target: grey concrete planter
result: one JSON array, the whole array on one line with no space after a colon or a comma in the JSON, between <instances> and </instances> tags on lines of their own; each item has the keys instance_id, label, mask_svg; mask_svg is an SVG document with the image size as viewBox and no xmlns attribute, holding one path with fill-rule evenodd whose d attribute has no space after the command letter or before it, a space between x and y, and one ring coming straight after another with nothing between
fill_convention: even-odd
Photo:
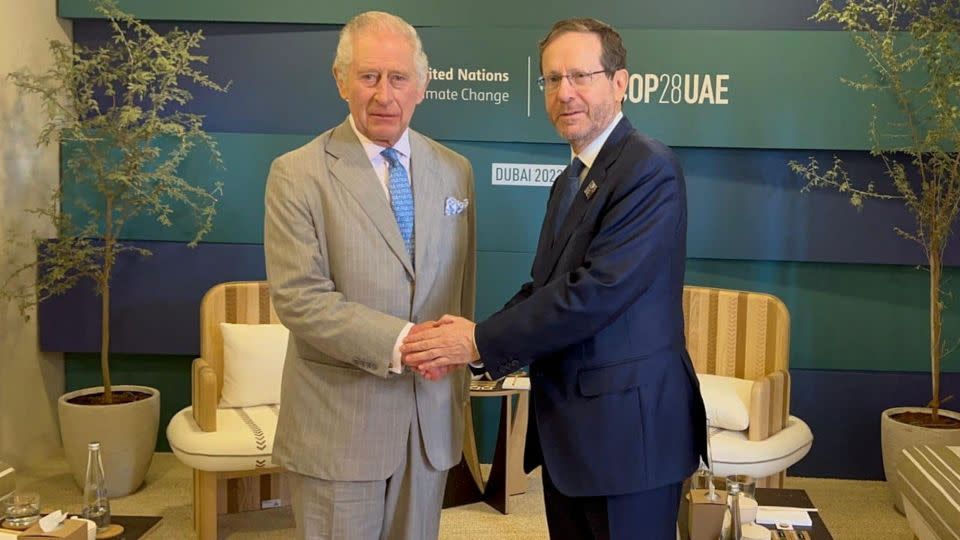
<instances>
[{"instance_id":1,"label":"grey concrete planter","mask_svg":"<svg viewBox=\"0 0 960 540\"><path fill-rule=\"evenodd\" d=\"M882 454L885 475L890 492L893 498L894 507L903 515L902 499L900 495L901 491L897 474L897 466L902 456L902 450L907 447L924 445L935 446L955 446L960 445L960 429L945 429L927 428L909 425L893 420L890 416L903 412L930 412L930 408L918 407L898 407L885 410L881 416L881 432ZM960 419L960 413L947 410L940 408L940 415L953 418Z\"/></svg>"},{"instance_id":2,"label":"grey concrete planter","mask_svg":"<svg viewBox=\"0 0 960 540\"><path fill-rule=\"evenodd\" d=\"M108 497L124 496L136 490L142 483L151 462L155 448L159 424L160 395L157 389L142 386L126 385L113 385L113 391L128 390L144 392L152 396L146 399L130 403L107 405L79 405L68 403L69 399L79 396L103 391L103 387L86 388L64 394L58 400L60 427L66 460L77 483L82 491L87 465L87 444L95 440L101 443L103 464Z\"/></svg>"}]
</instances>

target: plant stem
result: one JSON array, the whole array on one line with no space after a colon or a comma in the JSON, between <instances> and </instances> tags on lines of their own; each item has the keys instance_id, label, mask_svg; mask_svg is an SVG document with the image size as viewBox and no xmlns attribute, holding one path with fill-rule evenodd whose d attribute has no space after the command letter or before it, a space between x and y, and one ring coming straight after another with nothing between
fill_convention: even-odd
<instances>
[{"instance_id":1,"label":"plant stem","mask_svg":"<svg viewBox=\"0 0 960 540\"><path fill-rule=\"evenodd\" d=\"M114 245L113 226L113 204L112 197L108 196L106 202L104 237L104 252L103 267L99 276L101 295L101 344L100 359L105 403L111 404L113 400L109 366L110 322L110 278L112 269Z\"/></svg>"},{"instance_id":2,"label":"plant stem","mask_svg":"<svg viewBox=\"0 0 960 540\"><path fill-rule=\"evenodd\" d=\"M930 279L930 300L931 358L932 399L929 404L932 414L932 420L935 425L938 421L940 402L940 367L942 352L941 330L942 326L942 306L940 302L940 287L942 268L942 258L941 251L937 245L937 249L931 249L929 253Z\"/></svg>"}]
</instances>

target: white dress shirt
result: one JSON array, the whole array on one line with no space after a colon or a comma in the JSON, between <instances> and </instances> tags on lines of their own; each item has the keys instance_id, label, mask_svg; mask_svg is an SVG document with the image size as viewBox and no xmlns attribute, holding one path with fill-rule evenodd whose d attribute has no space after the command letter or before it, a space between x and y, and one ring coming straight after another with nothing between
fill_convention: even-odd
<instances>
[{"instance_id":1,"label":"white dress shirt","mask_svg":"<svg viewBox=\"0 0 960 540\"><path fill-rule=\"evenodd\" d=\"M386 148L373 142L357 129L352 114L348 116L350 125L360 142L379 180L389 205L391 201L389 189L389 163L380 153ZM401 135L399 139L393 146L399 155L400 161L407 172L407 180L413 182L410 173L410 154L409 127ZM389 370L398 374L402 372L401 354L399 348L412 327L414 323L408 322L406 326L402 329L395 342Z\"/></svg>"},{"instance_id":2,"label":"white dress shirt","mask_svg":"<svg viewBox=\"0 0 960 540\"><path fill-rule=\"evenodd\" d=\"M580 177L581 183L591 168L599 153L609 136L623 117L622 111L617 114L617 115L604 131L591 142L578 154L574 153L571 146L571 154L570 163L574 158L578 158L584 163L585 167L581 173Z\"/></svg>"}]
</instances>

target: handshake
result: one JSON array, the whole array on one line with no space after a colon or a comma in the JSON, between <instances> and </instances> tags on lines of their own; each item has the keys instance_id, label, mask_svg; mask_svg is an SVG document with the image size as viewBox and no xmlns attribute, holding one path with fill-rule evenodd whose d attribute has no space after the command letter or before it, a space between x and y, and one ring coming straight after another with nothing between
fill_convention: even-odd
<instances>
[{"instance_id":1,"label":"handshake","mask_svg":"<svg viewBox=\"0 0 960 540\"><path fill-rule=\"evenodd\" d=\"M419 323L412 327L400 348L402 363L429 380L438 380L460 366L479 360L480 356L476 346L474 335L475 323L465 318L449 315L445 315L438 320Z\"/></svg>"}]
</instances>

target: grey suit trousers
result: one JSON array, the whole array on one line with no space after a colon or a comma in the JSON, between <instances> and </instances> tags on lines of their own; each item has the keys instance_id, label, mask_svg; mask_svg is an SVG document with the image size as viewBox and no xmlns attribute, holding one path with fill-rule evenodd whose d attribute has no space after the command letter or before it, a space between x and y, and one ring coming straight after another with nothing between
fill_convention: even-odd
<instances>
[{"instance_id":1,"label":"grey suit trousers","mask_svg":"<svg viewBox=\"0 0 960 540\"><path fill-rule=\"evenodd\" d=\"M338 539L361 540L416 540L437 539L439 530L439 520L447 471L437 471L429 463L422 444L418 415L413 413L406 451L396 472L384 481L334 481L288 472L294 514L297 527L297 538L304 540L334 540Z\"/></svg>"}]
</instances>

